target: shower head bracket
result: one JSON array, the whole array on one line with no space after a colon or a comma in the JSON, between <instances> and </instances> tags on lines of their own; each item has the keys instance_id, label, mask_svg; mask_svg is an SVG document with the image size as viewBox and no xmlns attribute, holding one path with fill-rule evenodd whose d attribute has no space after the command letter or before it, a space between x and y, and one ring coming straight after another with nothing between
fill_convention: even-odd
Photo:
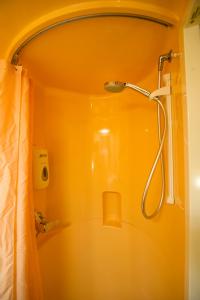
<instances>
[{"instance_id":1,"label":"shower head bracket","mask_svg":"<svg viewBox=\"0 0 200 300\"><path fill-rule=\"evenodd\" d=\"M156 97L165 96L169 96L171 94L171 90L170 86L166 86L161 88L160 88L152 92L149 96L150 100L152 100L156 98Z\"/></svg>"}]
</instances>

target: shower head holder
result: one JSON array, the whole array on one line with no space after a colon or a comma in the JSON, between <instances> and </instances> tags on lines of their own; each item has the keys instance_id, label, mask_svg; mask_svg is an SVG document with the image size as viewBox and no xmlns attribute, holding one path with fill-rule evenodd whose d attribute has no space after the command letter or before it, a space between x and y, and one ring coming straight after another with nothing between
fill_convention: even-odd
<instances>
[{"instance_id":1,"label":"shower head holder","mask_svg":"<svg viewBox=\"0 0 200 300\"><path fill-rule=\"evenodd\" d=\"M157 89L154 91L149 95L149 99L152 100L158 97L163 96L167 96L171 94L171 90L170 86L167 86Z\"/></svg>"}]
</instances>

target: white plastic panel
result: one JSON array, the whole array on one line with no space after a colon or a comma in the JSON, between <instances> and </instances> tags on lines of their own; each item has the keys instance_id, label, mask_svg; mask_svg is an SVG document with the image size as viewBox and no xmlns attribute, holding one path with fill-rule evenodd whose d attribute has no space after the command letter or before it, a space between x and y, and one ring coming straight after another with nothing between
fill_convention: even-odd
<instances>
[{"instance_id":1,"label":"white plastic panel","mask_svg":"<svg viewBox=\"0 0 200 300\"><path fill-rule=\"evenodd\" d=\"M174 194L174 171L173 152L173 131L172 112L172 98L170 93L166 96L166 102L167 122L167 157L168 157L167 161L168 167L167 166L168 175L167 173L168 184L167 197L166 202L169 204L173 204L175 203ZM171 77L170 73L163 75L163 78L164 86L170 90L171 82Z\"/></svg>"},{"instance_id":2,"label":"white plastic panel","mask_svg":"<svg viewBox=\"0 0 200 300\"><path fill-rule=\"evenodd\" d=\"M188 183L189 187L188 202L188 210L187 214L189 218L187 223L188 245L188 262L187 260L188 268L188 285L189 291L187 300L200 300L200 224L200 29L199 24L185 29L184 35L186 79L187 101L187 113L188 135L188 173L189 179Z\"/></svg>"}]
</instances>

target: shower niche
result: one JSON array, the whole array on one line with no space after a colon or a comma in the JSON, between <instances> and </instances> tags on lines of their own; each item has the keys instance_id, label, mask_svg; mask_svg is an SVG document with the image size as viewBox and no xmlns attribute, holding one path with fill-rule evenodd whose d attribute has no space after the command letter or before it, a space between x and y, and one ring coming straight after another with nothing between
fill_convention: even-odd
<instances>
[{"instance_id":1,"label":"shower niche","mask_svg":"<svg viewBox=\"0 0 200 300\"><path fill-rule=\"evenodd\" d=\"M103 225L118 227L121 227L122 222L121 219L121 197L120 193L111 191L106 191L102 193L103 199Z\"/></svg>"}]
</instances>

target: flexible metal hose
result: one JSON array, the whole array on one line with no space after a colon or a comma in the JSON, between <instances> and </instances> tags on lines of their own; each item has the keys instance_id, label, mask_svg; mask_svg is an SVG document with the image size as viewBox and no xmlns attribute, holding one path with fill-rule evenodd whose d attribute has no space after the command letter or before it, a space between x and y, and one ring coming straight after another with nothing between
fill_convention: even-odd
<instances>
[{"instance_id":1,"label":"flexible metal hose","mask_svg":"<svg viewBox=\"0 0 200 300\"><path fill-rule=\"evenodd\" d=\"M157 102L157 106L158 126L159 146L159 148L154 162L148 177L144 190L141 203L141 207L143 216L147 219L149 219L153 218L158 215L161 209L163 203L164 197L165 184L164 167L163 157L162 152L164 144L166 132L166 128L167 120L165 109L163 105L159 99L157 98L152 99ZM162 183L160 200L157 207L156 208L153 213L149 214L147 213L146 208L146 202L147 196L152 179L155 171L159 161L159 159L161 163ZM164 126L163 131L161 136L161 124L160 109L162 110L164 119ZM159 84L158 84L160 87L160 72L159 75Z\"/></svg>"}]
</instances>

